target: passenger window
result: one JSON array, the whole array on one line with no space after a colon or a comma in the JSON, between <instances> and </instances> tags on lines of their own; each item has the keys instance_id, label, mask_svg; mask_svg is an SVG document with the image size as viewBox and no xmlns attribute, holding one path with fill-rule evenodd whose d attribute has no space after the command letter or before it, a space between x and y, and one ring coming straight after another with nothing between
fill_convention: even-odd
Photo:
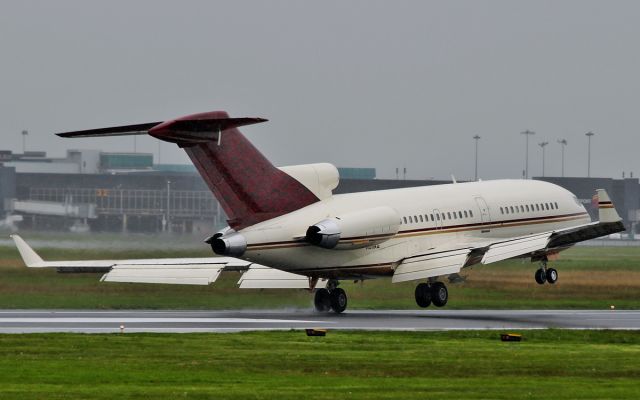
<instances>
[{"instance_id":1,"label":"passenger window","mask_svg":"<svg viewBox=\"0 0 640 400\"><path fill-rule=\"evenodd\" d=\"M510 206L510 210L512 214L515 213L513 206Z\"/></svg>"},{"instance_id":2,"label":"passenger window","mask_svg":"<svg viewBox=\"0 0 640 400\"><path fill-rule=\"evenodd\" d=\"M549 204L547 203L545 203L546 210L549 210Z\"/></svg>"},{"instance_id":3,"label":"passenger window","mask_svg":"<svg viewBox=\"0 0 640 400\"><path fill-rule=\"evenodd\" d=\"M457 215L455 211L453 213L453 219L457 219Z\"/></svg>"},{"instance_id":4,"label":"passenger window","mask_svg":"<svg viewBox=\"0 0 640 400\"><path fill-rule=\"evenodd\" d=\"M461 220L463 217L463 215L461 211L458 211L458 215Z\"/></svg>"},{"instance_id":5,"label":"passenger window","mask_svg":"<svg viewBox=\"0 0 640 400\"><path fill-rule=\"evenodd\" d=\"M538 204L535 204L536 211L540 211L539 206Z\"/></svg>"},{"instance_id":6,"label":"passenger window","mask_svg":"<svg viewBox=\"0 0 640 400\"><path fill-rule=\"evenodd\" d=\"M430 220L433 221L434 221L434 215L432 214L430 214Z\"/></svg>"},{"instance_id":7,"label":"passenger window","mask_svg":"<svg viewBox=\"0 0 640 400\"><path fill-rule=\"evenodd\" d=\"M409 216L409 222L412 223L413 223L413 220L412 216Z\"/></svg>"},{"instance_id":8,"label":"passenger window","mask_svg":"<svg viewBox=\"0 0 640 400\"><path fill-rule=\"evenodd\" d=\"M450 221L452 218L451 217L451 213L449 212L447 212L447 217Z\"/></svg>"},{"instance_id":9,"label":"passenger window","mask_svg":"<svg viewBox=\"0 0 640 400\"><path fill-rule=\"evenodd\" d=\"M503 207L500 207L500 210L501 214L504 214L504 210Z\"/></svg>"},{"instance_id":10,"label":"passenger window","mask_svg":"<svg viewBox=\"0 0 640 400\"><path fill-rule=\"evenodd\" d=\"M525 213L523 212L525 212L524 206L520 205L520 208L521 212Z\"/></svg>"},{"instance_id":11,"label":"passenger window","mask_svg":"<svg viewBox=\"0 0 640 400\"><path fill-rule=\"evenodd\" d=\"M555 209L559 209L559 207L557 202L553 203L555 204Z\"/></svg>"},{"instance_id":12,"label":"passenger window","mask_svg":"<svg viewBox=\"0 0 640 400\"><path fill-rule=\"evenodd\" d=\"M465 209L464 213L464 217L467 218L468 218L468 213Z\"/></svg>"},{"instance_id":13,"label":"passenger window","mask_svg":"<svg viewBox=\"0 0 640 400\"><path fill-rule=\"evenodd\" d=\"M469 214L471 218L473 218L473 214L471 210L469 210Z\"/></svg>"},{"instance_id":14,"label":"passenger window","mask_svg":"<svg viewBox=\"0 0 640 400\"><path fill-rule=\"evenodd\" d=\"M407 218L405 217L403 217L404 224L407 224Z\"/></svg>"},{"instance_id":15,"label":"passenger window","mask_svg":"<svg viewBox=\"0 0 640 400\"><path fill-rule=\"evenodd\" d=\"M415 223L418 223L418 217L414 215L414 219Z\"/></svg>"},{"instance_id":16,"label":"passenger window","mask_svg":"<svg viewBox=\"0 0 640 400\"><path fill-rule=\"evenodd\" d=\"M440 214L435 214L438 221L440 221Z\"/></svg>"},{"instance_id":17,"label":"passenger window","mask_svg":"<svg viewBox=\"0 0 640 400\"><path fill-rule=\"evenodd\" d=\"M420 222L424 222L423 217L422 215L419 216Z\"/></svg>"},{"instance_id":18,"label":"passenger window","mask_svg":"<svg viewBox=\"0 0 640 400\"><path fill-rule=\"evenodd\" d=\"M526 205L525 207L527 212L531 211L529 209L529 205Z\"/></svg>"}]
</instances>

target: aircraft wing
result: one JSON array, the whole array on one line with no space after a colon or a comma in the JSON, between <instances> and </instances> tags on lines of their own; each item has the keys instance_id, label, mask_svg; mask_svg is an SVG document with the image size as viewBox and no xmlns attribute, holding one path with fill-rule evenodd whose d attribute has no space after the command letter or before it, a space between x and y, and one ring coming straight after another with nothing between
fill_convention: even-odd
<instances>
[{"instance_id":1,"label":"aircraft wing","mask_svg":"<svg viewBox=\"0 0 640 400\"><path fill-rule=\"evenodd\" d=\"M105 272L100 281L105 282L150 283L163 284L208 285L215 282L223 270L244 272L239 281L240 288L309 288L311 284L308 277L279 270L235 258L227 257L146 259L116 260L48 261L44 261L19 235L11 235L27 267L32 268L54 268L66 272ZM318 282L317 287L324 287L327 282Z\"/></svg>"},{"instance_id":2,"label":"aircraft wing","mask_svg":"<svg viewBox=\"0 0 640 400\"><path fill-rule=\"evenodd\" d=\"M437 252L411 257L404 259L396 269L392 278L393 283L424 279L432 277L453 274L459 272L466 263L472 250L469 248L465 249L461 249Z\"/></svg>"},{"instance_id":3,"label":"aircraft wing","mask_svg":"<svg viewBox=\"0 0 640 400\"><path fill-rule=\"evenodd\" d=\"M541 257L556 250L565 248L579 242L623 231L625 228L608 195L604 189L598 189L596 194L598 199L599 209L599 221L573 227L521 237L512 238L489 244L481 260L482 264L486 264L524 255L529 255Z\"/></svg>"},{"instance_id":4,"label":"aircraft wing","mask_svg":"<svg viewBox=\"0 0 640 400\"><path fill-rule=\"evenodd\" d=\"M579 242L626 230L609 197L605 190L598 189L597 193L599 205L599 221L564 229L517 237L501 239L479 243L475 242L467 243L465 247L454 249L434 249L431 253L405 258L396 269L392 279L394 283L428 278L445 275L455 274L463 268L479 263L488 264L516 257L529 256L540 259L550 253L556 252Z\"/></svg>"}]
</instances>

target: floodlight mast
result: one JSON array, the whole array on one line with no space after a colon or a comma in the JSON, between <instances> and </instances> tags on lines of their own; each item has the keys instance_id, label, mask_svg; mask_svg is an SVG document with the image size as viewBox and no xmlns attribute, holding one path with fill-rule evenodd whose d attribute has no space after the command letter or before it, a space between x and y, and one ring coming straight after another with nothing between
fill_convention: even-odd
<instances>
[{"instance_id":1,"label":"floodlight mast","mask_svg":"<svg viewBox=\"0 0 640 400\"><path fill-rule=\"evenodd\" d=\"M478 142L481 137L478 135L476 135L472 137L475 141L475 168L474 181L477 181L478 179Z\"/></svg>"},{"instance_id":2,"label":"floodlight mast","mask_svg":"<svg viewBox=\"0 0 640 400\"><path fill-rule=\"evenodd\" d=\"M550 143L546 141L545 141L538 144L541 147L542 151L542 176L545 177L545 147Z\"/></svg>"},{"instance_id":3,"label":"floodlight mast","mask_svg":"<svg viewBox=\"0 0 640 400\"><path fill-rule=\"evenodd\" d=\"M528 179L528 146L529 136L534 135L536 133L527 129L526 131L521 132L521 134L525 135L525 150L525 179Z\"/></svg>"},{"instance_id":4,"label":"floodlight mast","mask_svg":"<svg viewBox=\"0 0 640 400\"><path fill-rule=\"evenodd\" d=\"M566 139L561 139L556 141L561 145L562 153L561 151L562 156L561 163L561 172L562 170L561 176L564 177L565 175L564 164L565 166L565 148L568 143Z\"/></svg>"},{"instance_id":5,"label":"floodlight mast","mask_svg":"<svg viewBox=\"0 0 640 400\"><path fill-rule=\"evenodd\" d=\"M590 177L590 173L591 153L591 137L595 135L591 130L584 135L588 137L588 148L587 173L587 177Z\"/></svg>"}]
</instances>

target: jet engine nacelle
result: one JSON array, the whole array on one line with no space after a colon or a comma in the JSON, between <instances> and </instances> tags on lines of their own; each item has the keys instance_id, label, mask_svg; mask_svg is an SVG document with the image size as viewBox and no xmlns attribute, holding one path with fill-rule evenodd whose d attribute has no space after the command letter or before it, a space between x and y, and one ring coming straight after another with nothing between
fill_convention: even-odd
<instances>
[{"instance_id":1,"label":"jet engine nacelle","mask_svg":"<svg viewBox=\"0 0 640 400\"><path fill-rule=\"evenodd\" d=\"M395 209L389 207L376 207L329 218L321 221L309 227L306 233L305 240L314 245L328 249L354 249L366 247L383 242L390 239L398 232L400 224L400 217Z\"/></svg>"},{"instance_id":2,"label":"jet engine nacelle","mask_svg":"<svg viewBox=\"0 0 640 400\"><path fill-rule=\"evenodd\" d=\"M212 249L215 254L227 256L238 257L242 256L246 250L247 246L247 242L245 237L231 228L227 227L204 241L209 244L210 244Z\"/></svg>"}]
</instances>

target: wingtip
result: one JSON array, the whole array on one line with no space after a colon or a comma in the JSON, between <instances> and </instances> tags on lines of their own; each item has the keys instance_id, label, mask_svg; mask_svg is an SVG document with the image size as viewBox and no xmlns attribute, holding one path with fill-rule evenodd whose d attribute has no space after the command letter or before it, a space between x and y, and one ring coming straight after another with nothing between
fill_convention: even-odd
<instances>
[{"instance_id":1,"label":"wingtip","mask_svg":"<svg viewBox=\"0 0 640 400\"><path fill-rule=\"evenodd\" d=\"M33 267L44 262L42 258L17 234L9 235L13 240L24 262L27 267Z\"/></svg>"},{"instance_id":2,"label":"wingtip","mask_svg":"<svg viewBox=\"0 0 640 400\"><path fill-rule=\"evenodd\" d=\"M596 192L598 207L599 221L604 223L613 222L617 222L622 220L619 215L609 195L606 190L602 189L597 189Z\"/></svg>"}]
</instances>

